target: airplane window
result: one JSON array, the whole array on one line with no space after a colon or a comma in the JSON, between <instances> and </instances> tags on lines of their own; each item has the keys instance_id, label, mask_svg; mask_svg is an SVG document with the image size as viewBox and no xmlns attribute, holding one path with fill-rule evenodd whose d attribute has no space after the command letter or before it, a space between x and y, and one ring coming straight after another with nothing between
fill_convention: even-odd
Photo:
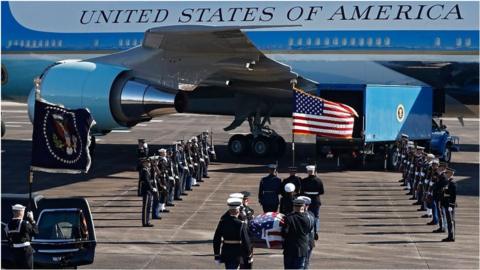
<instances>
[{"instance_id":1,"label":"airplane window","mask_svg":"<svg viewBox=\"0 0 480 270\"><path fill-rule=\"evenodd\" d=\"M133 46L137 46L138 42L137 39L134 39L133 42Z\"/></svg>"},{"instance_id":2,"label":"airplane window","mask_svg":"<svg viewBox=\"0 0 480 270\"><path fill-rule=\"evenodd\" d=\"M456 41L456 45L457 47L461 47L462 45L462 39L461 38L457 38Z\"/></svg>"},{"instance_id":3,"label":"airplane window","mask_svg":"<svg viewBox=\"0 0 480 270\"><path fill-rule=\"evenodd\" d=\"M364 38L360 38L358 42L359 46L364 46L365 41Z\"/></svg>"},{"instance_id":4,"label":"airplane window","mask_svg":"<svg viewBox=\"0 0 480 270\"><path fill-rule=\"evenodd\" d=\"M342 38L342 46L346 46L347 44L347 39L346 38Z\"/></svg>"},{"instance_id":5,"label":"airplane window","mask_svg":"<svg viewBox=\"0 0 480 270\"><path fill-rule=\"evenodd\" d=\"M18 46L18 40L15 40L13 43L14 46Z\"/></svg>"},{"instance_id":6,"label":"airplane window","mask_svg":"<svg viewBox=\"0 0 480 270\"><path fill-rule=\"evenodd\" d=\"M382 44L382 39L380 38L376 38L375 44L377 45L375 46L381 46Z\"/></svg>"},{"instance_id":7,"label":"airplane window","mask_svg":"<svg viewBox=\"0 0 480 270\"><path fill-rule=\"evenodd\" d=\"M311 38L307 38L306 43L307 46L311 46L312 41Z\"/></svg>"},{"instance_id":8,"label":"airplane window","mask_svg":"<svg viewBox=\"0 0 480 270\"><path fill-rule=\"evenodd\" d=\"M100 40L96 39L94 41L94 47L98 47L99 45L99 41Z\"/></svg>"},{"instance_id":9,"label":"airplane window","mask_svg":"<svg viewBox=\"0 0 480 270\"><path fill-rule=\"evenodd\" d=\"M38 46L41 47L43 47L43 40L39 40L38 42Z\"/></svg>"},{"instance_id":10,"label":"airplane window","mask_svg":"<svg viewBox=\"0 0 480 270\"><path fill-rule=\"evenodd\" d=\"M30 40L27 40L26 43L26 47L29 48L30 46Z\"/></svg>"},{"instance_id":11,"label":"airplane window","mask_svg":"<svg viewBox=\"0 0 480 270\"><path fill-rule=\"evenodd\" d=\"M12 45L12 40L9 40L7 44L7 48L11 47Z\"/></svg>"},{"instance_id":12,"label":"airplane window","mask_svg":"<svg viewBox=\"0 0 480 270\"><path fill-rule=\"evenodd\" d=\"M123 47L123 39L120 39L118 43L120 47Z\"/></svg>"},{"instance_id":13,"label":"airplane window","mask_svg":"<svg viewBox=\"0 0 480 270\"><path fill-rule=\"evenodd\" d=\"M37 41L35 40L32 41L32 46L33 48L37 48Z\"/></svg>"},{"instance_id":14,"label":"airplane window","mask_svg":"<svg viewBox=\"0 0 480 270\"><path fill-rule=\"evenodd\" d=\"M64 211L60 210L58 211L54 211L42 212L42 215L38 225L39 235L35 238L46 240L76 239L86 239L88 235L88 230L85 218L80 211Z\"/></svg>"},{"instance_id":15,"label":"airplane window","mask_svg":"<svg viewBox=\"0 0 480 270\"><path fill-rule=\"evenodd\" d=\"M389 37L385 37L384 40L384 45L386 46L390 46L391 45L391 41Z\"/></svg>"},{"instance_id":16,"label":"airplane window","mask_svg":"<svg viewBox=\"0 0 480 270\"><path fill-rule=\"evenodd\" d=\"M324 40L324 45L329 46L330 44L330 39L327 37L325 37Z\"/></svg>"},{"instance_id":17,"label":"airplane window","mask_svg":"<svg viewBox=\"0 0 480 270\"><path fill-rule=\"evenodd\" d=\"M301 46L303 43L303 39L301 38L300 37L297 41L297 46Z\"/></svg>"},{"instance_id":18,"label":"airplane window","mask_svg":"<svg viewBox=\"0 0 480 270\"><path fill-rule=\"evenodd\" d=\"M24 47L25 43L24 45L24 40L21 40L20 43L20 47Z\"/></svg>"},{"instance_id":19,"label":"airplane window","mask_svg":"<svg viewBox=\"0 0 480 270\"><path fill-rule=\"evenodd\" d=\"M50 46L49 41L50 40L45 40L45 47L49 47Z\"/></svg>"},{"instance_id":20,"label":"airplane window","mask_svg":"<svg viewBox=\"0 0 480 270\"><path fill-rule=\"evenodd\" d=\"M59 46L57 47L62 47L63 41L62 40L58 40L57 45Z\"/></svg>"},{"instance_id":21,"label":"airplane window","mask_svg":"<svg viewBox=\"0 0 480 270\"><path fill-rule=\"evenodd\" d=\"M130 46L130 40L128 39L126 40L125 41L125 46L128 46L126 47Z\"/></svg>"},{"instance_id":22,"label":"airplane window","mask_svg":"<svg viewBox=\"0 0 480 270\"><path fill-rule=\"evenodd\" d=\"M320 46L321 44L321 39L320 38L316 38L315 40L315 44L316 46Z\"/></svg>"},{"instance_id":23,"label":"airplane window","mask_svg":"<svg viewBox=\"0 0 480 270\"><path fill-rule=\"evenodd\" d=\"M441 45L441 41L440 37L436 37L434 43L434 44L436 47L440 47Z\"/></svg>"},{"instance_id":24,"label":"airplane window","mask_svg":"<svg viewBox=\"0 0 480 270\"><path fill-rule=\"evenodd\" d=\"M294 39L293 38L289 38L288 44L290 47L293 46L294 42Z\"/></svg>"},{"instance_id":25,"label":"airplane window","mask_svg":"<svg viewBox=\"0 0 480 270\"><path fill-rule=\"evenodd\" d=\"M466 47L470 47L471 45L471 38L466 38L465 41L465 45Z\"/></svg>"},{"instance_id":26,"label":"airplane window","mask_svg":"<svg viewBox=\"0 0 480 270\"><path fill-rule=\"evenodd\" d=\"M350 37L350 44L351 46L355 46L356 44L356 39L352 37L351 39Z\"/></svg>"},{"instance_id":27,"label":"airplane window","mask_svg":"<svg viewBox=\"0 0 480 270\"><path fill-rule=\"evenodd\" d=\"M373 45L373 40L370 36L367 40L367 46L369 46L369 47Z\"/></svg>"},{"instance_id":28,"label":"airplane window","mask_svg":"<svg viewBox=\"0 0 480 270\"><path fill-rule=\"evenodd\" d=\"M56 41L55 40L51 40L51 45L52 47L56 47Z\"/></svg>"},{"instance_id":29,"label":"airplane window","mask_svg":"<svg viewBox=\"0 0 480 270\"><path fill-rule=\"evenodd\" d=\"M338 46L338 38L336 37L332 39L332 44L336 46L337 44Z\"/></svg>"}]
</instances>

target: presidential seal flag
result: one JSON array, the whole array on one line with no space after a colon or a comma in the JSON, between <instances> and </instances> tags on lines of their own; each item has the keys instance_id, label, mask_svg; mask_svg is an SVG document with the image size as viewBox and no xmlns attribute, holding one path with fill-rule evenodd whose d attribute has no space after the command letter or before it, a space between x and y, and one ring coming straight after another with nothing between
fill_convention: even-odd
<instances>
[{"instance_id":1,"label":"presidential seal flag","mask_svg":"<svg viewBox=\"0 0 480 270\"><path fill-rule=\"evenodd\" d=\"M90 113L87 109L82 109L70 110L59 106L36 100L35 107L32 141L32 151L31 170L58 173L84 173L88 172L91 162L89 151L90 139L90 129L93 125L94 121Z\"/></svg>"}]
</instances>

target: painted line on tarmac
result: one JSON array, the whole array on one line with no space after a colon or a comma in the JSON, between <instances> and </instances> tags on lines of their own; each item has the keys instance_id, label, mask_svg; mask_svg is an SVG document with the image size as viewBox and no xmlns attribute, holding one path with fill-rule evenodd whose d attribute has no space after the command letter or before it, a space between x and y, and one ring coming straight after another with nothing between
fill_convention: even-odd
<instances>
[{"instance_id":1,"label":"painted line on tarmac","mask_svg":"<svg viewBox=\"0 0 480 270\"><path fill-rule=\"evenodd\" d=\"M14 121L10 121L12 122L4 122L7 124L32 124L30 122L24 121L16 121L18 122Z\"/></svg>"},{"instance_id":2,"label":"painted line on tarmac","mask_svg":"<svg viewBox=\"0 0 480 270\"><path fill-rule=\"evenodd\" d=\"M468 122L480 122L480 118L463 118L463 121ZM459 119L457 118L450 118L446 117L448 118L441 118L439 119L450 121L459 121Z\"/></svg>"},{"instance_id":3,"label":"painted line on tarmac","mask_svg":"<svg viewBox=\"0 0 480 270\"><path fill-rule=\"evenodd\" d=\"M132 131L130 130L113 130L110 132L115 133L129 133Z\"/></svg>"},{"instance_id":4,"label":"painted line on tarmac","mask_svg":"<svg viewBox=\"0 0 480 270\"><path fill-rule=\"evenodd\" d=\"M22 125L10 125L6 124L5 127L22 127Z\"/></svg>"},{"instance_id":5,"label":"painted line on tarmac","mask_svg":"<svg viewBox=\"0 0 480 270\"><path fill-rule=\"evenodd\" d=\"M152 119L154 120L150 120L149 122L154 123L159 123L164 122L164 120L156 119Z\"/></svg>"}]
</instances>

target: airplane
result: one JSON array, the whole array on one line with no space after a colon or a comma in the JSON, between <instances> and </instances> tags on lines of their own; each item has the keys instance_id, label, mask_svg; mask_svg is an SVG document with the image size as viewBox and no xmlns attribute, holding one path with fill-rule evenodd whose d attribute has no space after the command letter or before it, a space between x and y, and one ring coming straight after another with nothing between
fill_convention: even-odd
<instances>
[{"instance_id":1,"label":"airplane","mask_svg":"<svg viewBox=\"0 0 480 270\"><path fill-rule=\"evenodd\" d=\"M2 100L28 102L29 119L33 119L35 92L32 81L39 75L39 91L45 100L72 108L89 107L96 122L93 134L104 135L115 129L131 128L137 124L167 114L178 112L233 115L233 122L224 130L231 131L247 121L250 127L251 135L232 135L228 147L233 154L240 155L249 152L261 157L269 153L281 153L285 147L285 140L268 126L271 117L292 115L292 86L314 93L319 83L428 85L435 89L435 102L440 113L448 114L451 106L455 116L478 116L479 78L479 3L475 1L381 1L257 2L251 1L199 2L66 2L2 2L2 64L1 68Z\"/></svg>"}]
</instances>

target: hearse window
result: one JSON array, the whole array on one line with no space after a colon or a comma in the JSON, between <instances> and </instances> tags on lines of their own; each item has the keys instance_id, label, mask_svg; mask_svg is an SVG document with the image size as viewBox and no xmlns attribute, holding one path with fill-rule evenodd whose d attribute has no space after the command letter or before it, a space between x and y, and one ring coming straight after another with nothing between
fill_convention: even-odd
<instances>
[{"instance_id":1,"label":"hearse window","mask_svg":"<svg viewBox=\"0 0 480 270\"><path fill-rule=\"evenodd\" d=\"M41 214L38 225L39 233L36 239L49 240L80 239L88 239L88 230L86 221L83 213L79 210L45 210Z\"/></svg>"}]
</instances>

